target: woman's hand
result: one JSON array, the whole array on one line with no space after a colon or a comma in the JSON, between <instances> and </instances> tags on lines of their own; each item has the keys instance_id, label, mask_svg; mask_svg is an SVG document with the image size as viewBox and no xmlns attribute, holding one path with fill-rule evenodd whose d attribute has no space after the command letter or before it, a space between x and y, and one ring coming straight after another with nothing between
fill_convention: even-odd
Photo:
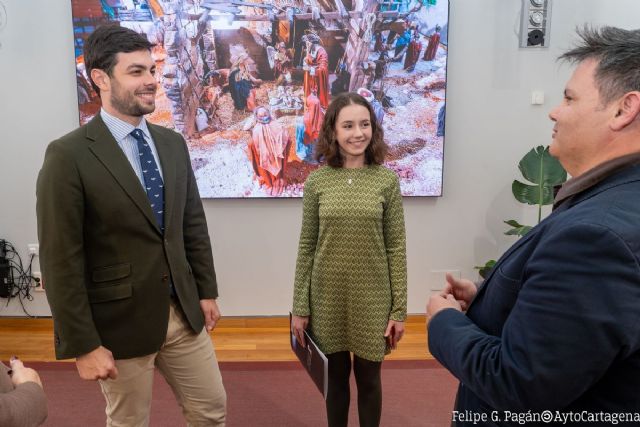
<instances>
[{"instance_id":1,"label":"woman's hand","mask_svg":"<svg viewBox=\"0 0 640 427\"><path fill-rule=\"evenodd\" d=\"M42 384L39 376L36 371L30 368L25 367L21 361L17 357L13 356L10 361L11 373L11 380L14 386L17 386L23 383L28 382L34 382L42 388Z\"/></svg>"},{"instance_id":2,"label":"woman's hand","mask_svg":"<svg viewBox=\"0 0 640 427\"><path fill-rule=\"evenodd\" d=\"M299 316L293 315L292 318L292 326L291 324L292 331L297 340L302 346L306 348L306 344L304 335L304 331L307 327L309 322L309 316Z\"/></svg>"},{"instance_id":3,"label":"woman's hand","mask_svg":"<svg viewBox=\"0 0 640 427\"><path fill-rule=\"evenodd\" d=\"M388 344L391 349L396 349L398 343L401 339L404 334L404 322L401 321L389 320L384 336Z\"/></svg>"}]
</instances>

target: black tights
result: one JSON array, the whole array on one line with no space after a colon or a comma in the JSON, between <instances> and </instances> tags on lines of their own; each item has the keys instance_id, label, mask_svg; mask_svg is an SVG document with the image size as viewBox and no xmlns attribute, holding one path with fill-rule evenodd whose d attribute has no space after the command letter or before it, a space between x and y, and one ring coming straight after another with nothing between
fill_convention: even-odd
<instances>
[{"instance_id":1,"label":"black tights","mask_svg":"<svg viewBox=\"0 0 640 427\"><path fill-rule=\"evenodd\" d=\"M329 427L347 427L350 398L350 389L349 380L351 369L351 355L347 351L328 354L328 390L326 402L328 422ZM361 427L378 427L380 422L382 403L381 378L381 362L373 362L354 355L353 359L354 371L358 392L358 414Z\"/></svg>"}]
</instances>

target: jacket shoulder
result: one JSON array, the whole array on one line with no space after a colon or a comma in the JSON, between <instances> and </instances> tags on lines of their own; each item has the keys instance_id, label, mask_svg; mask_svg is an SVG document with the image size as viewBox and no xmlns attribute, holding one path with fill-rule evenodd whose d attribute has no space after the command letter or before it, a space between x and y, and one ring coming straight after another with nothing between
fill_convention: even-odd
<instances>
[{"instance_id":1,"label":"jacket shoulder","mask_svg":"<svg viewBox=\"0 0 640 427\"><path fill-rule=\"evenodd\" d=\"M70 159L78 159L78 156L83 156L83 154L88 148L91 141L87 135L87 125L85 124L50 142L47 146L45 152L45 159L50 158L54 158L59 159L63 158Z\"/></svg>"},{"instance_id":2,"label":"jacket shoulder","mask_svg":"<svg viewBox=\"0 0 640 427\"><path fill-rule=\"evenodd\" d=\"M159 125L154 124L147 121L147 125L151 132L152 132L160 137L171 141L184 142L184 137L178 132L172 129Z\"/></svg>"},{"instance_id":3,"label":"jacket shoulder","mask_svg":"<svg viewBox=\"0 0 640 427\"><path fill-rule=\"evenodd\" d=\"M87 140L87 124L85 124L50 142L48 146L56 146L62 148L74 148L86 144Z\"/></svg>"}]
</instances>

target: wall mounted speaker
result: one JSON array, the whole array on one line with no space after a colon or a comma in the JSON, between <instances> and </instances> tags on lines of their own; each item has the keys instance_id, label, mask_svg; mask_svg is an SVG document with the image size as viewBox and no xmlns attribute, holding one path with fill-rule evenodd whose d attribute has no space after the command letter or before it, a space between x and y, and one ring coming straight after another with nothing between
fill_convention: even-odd
<instances>
[{"instance_id":1,"label":"wall mounted speaker","mask_svg":"<svg viewBox=\"0 0 640 427\"><path fill-rule=\"evenodd\" d=\"M522 0L523 4L521 18L520 47L527 48L535 48L548 47L550 38L551 6L552 0Z\"/></svg>"}]
</instances>

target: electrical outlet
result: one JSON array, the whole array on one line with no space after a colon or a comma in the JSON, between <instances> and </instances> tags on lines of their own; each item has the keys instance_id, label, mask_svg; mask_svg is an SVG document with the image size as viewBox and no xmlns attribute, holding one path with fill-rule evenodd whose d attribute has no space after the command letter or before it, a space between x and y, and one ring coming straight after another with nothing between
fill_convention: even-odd
<instances>
[{"instance_id":1,"label":"electrical outlet","mask_svg":"<svg viewBox=\"0 0 640 427\"><path fill-rule=\"evenodd\" d=\"M450 269L432 270L430 279L431 287L431 291L440 291L445 288L446 282L446 273L450 273L454 278L461 278L461 270L457 268Z\"/></svg>"},{"instance_id":2,"label":"electrical outlet","mask_svg":"<svg viewBox=\"0 0 640 427\"><path fill-rule=\"evenodd\" d=\"M32 273L32 277L34 278L32 281L33 286L35 291L44 291L44 281L43 283L41 272L37 271Z\"/></svg>"},{"instance_id":3,"label":"electrical outlet","mask_svg":"<svg viewBox=\"0 0 640 427\"><path fill-rule=\"evenodd\" d=\"M30 256L38 256L39 254L39 244L35 243L31 243L33 244L28 244L28 252Z\"/></svg>"}]
</instances>

